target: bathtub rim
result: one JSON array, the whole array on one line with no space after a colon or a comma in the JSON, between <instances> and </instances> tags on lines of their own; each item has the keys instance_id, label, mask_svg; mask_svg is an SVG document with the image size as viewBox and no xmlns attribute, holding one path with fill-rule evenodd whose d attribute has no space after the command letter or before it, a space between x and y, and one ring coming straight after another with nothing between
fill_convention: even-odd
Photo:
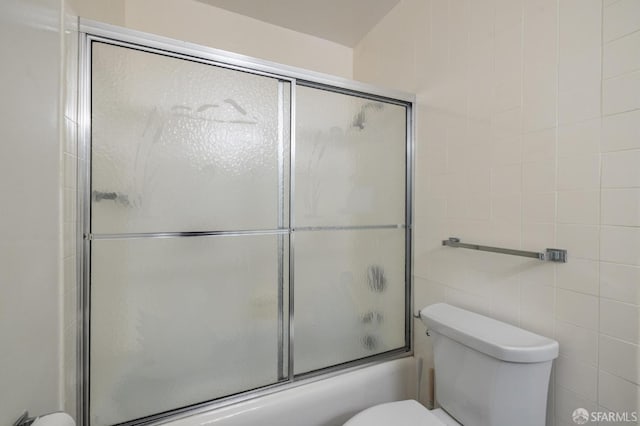
<instances>
[{"instance_id":1,"label":"bathtub rim","mask_svg":"<svg viewBox=\"0 0 640 426\"><path fill-rule=\"evenodd\" d=\"M172 410L165 413L160 413L118 424L113 426L149 426L164 425L198 415L205 415L212 412L269 396L276 395L300 387L349 374L369 368L379 366L405 358L410 358L414 356L413 350L406 350L406 348L400 348L346 363L350 367L345 367L341 364L303 374L297 375L295 381L279 382L252 390L210 401L203 402Z\"/></svg>"}]
</instances>

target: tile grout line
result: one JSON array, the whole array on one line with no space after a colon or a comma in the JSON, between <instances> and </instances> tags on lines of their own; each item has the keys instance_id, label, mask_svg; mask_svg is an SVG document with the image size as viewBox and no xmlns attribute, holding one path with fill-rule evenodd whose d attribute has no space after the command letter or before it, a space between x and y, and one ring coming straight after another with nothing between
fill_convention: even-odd
<instances>
[{"instance_id":1,"label":"tile grout line","mask_svg":"<svg viewBox=\"0 0 640 426\"><path fill-rule=\"evenodd\" d=\"M596 356L597 367L596 384L596 402L600 407L600 359L601 331L600 322L601 324L601 288L600 269L601 253L602 231L602 149L601 151L602 143L603 112L604 84L604 27L605 23L604 16L604 1L601 1L600 7L601 21L600 56L600 136L598 158L599 184L598 201L598 259L597 268L598 290L598 303L597 310L598 326Z\"/></svg>"},{"instance_id":2,"label":"tile grout line","mask_svg":"<svg viewBox=\"0 0 640 426\"><path fill-rule=\"evenodd\" d=\"M604 41L604 33L602 39L603 45L608 45L629 36L635 35L640 32L640 28L639 28L627 33L609 40ZM607 6L605 7L610 7L611 5ZM603 17L604 15L604 9L603 11Z\"/></svg>"},{"instance_id":3,"label":"tile grout line","mask_svg":"<svg viewBox=\"0 0 640 426\"><path fill-rule=\"evenodd\" d=\"M524 147L524 119L525 115L524 102L525 56L525 19L524 2L521 0L520 5L521 9L520 13L521 17L520 46L520 134L519 139L520 161L519 165L520 169L520 185L519 192L520 214L520 248L524 248L524 190L524 169L523 165ZM522 326L523 312L522 299L522 283L520 278L517 282L518 288L518 325Z\"/></svg>"},{"instance_id":4,"label":"tile grout line","mask_svg":"<svg viewBox=\"0 0 640 426\"><path fill-rule=\"evenodd\" d=\"M558 236L558 227L557 223L558 207L559 160L558 158L559 150L558 138L559 134L559 104L560 80L560 0L554 2L556 9L556 23L555 27L556 31L555 38L556 49L555 56L555 72L556 76L555 99L555 110L554 143L555 150L554 163L555 174L554 181L554 243L557 248ZM553 337L557 339L558 289L558 282L557 265L554 265L553 319ZM554 381L552 415L554 422L558 423L558 414L557 405L558 391L556 368L554 368Z\"/></svg>"},{"instance_id":5,"label":"tile grout line","mask_svg":"<svg viewBox=\"0 0 640 426\"><path fill-rule=\"evenodd\" d=\"M66 123L65 115L66 111L66 81L65 29L64 21L65 7L64 0L59 0L58 5L59 9L58 18L58 58L59 62L58 71L58 115L57 119L58 127L58 163L59 167L58 178L58 198L59 202L58 211L58 286L58 346L57 350L58 362L58 393L57 397L58 409L65 411L65 352L66 299L65 276L65 253L66 245L64 240L65 232L66 194L67 190L66 185L67 162L65 161Z\"/></svg>"}]
</instances>

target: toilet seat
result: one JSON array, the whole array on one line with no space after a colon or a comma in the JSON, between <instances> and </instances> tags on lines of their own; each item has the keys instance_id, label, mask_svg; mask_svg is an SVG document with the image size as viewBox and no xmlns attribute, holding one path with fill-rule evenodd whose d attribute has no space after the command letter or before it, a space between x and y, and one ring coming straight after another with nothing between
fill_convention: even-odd
<instances>
[{"instance_id":1,"label":"toilet seat","mask_svg":"<svg viewBox=\"0 0 640 426\"><path fill-rule=\"evenodd\" d=\"M458 425L458 423L441 410L433 410L438 413L431 412L415 400L396 401L395 402L380 404L362 411L346 422L343 426L443 426Z\"/></svg>"}]
</instances>

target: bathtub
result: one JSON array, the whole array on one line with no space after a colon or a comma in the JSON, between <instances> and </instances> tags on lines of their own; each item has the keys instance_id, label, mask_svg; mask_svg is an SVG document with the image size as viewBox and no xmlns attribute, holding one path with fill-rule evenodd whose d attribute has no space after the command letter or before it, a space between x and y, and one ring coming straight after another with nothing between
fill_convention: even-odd
<instances>
[{"instance_id":1,"label":"bathtub","mask_svg":"<svg viewBox=\"0 0 640 426\"><path fill-rule=\"evenodd\" d=\"M341 425L357 412L370 406L384 402L415 398L415 380L416 374L414 357L407 357L355 369L327 378L313 381L275 393L229 406L193 415L164 423L171 426L255 426L328 426Z\"/></svg>"}]
</instances>

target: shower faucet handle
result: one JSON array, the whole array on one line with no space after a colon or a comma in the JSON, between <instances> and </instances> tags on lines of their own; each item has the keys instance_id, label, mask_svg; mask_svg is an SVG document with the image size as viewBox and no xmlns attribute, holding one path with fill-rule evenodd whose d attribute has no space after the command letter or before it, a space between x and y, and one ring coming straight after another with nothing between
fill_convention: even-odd
<instances>
[{"instance_id":1,"label":"shower faucet handle","mask_svg":"<svg viewBox=\"0 0 640 426\"><path fill-rule=\"evenodd\" d=\"M28 411L25 411L13 424L13 426L29 426L37 419L34 417L29 417L29 415Z\"/></svg>"}]
</instances>

